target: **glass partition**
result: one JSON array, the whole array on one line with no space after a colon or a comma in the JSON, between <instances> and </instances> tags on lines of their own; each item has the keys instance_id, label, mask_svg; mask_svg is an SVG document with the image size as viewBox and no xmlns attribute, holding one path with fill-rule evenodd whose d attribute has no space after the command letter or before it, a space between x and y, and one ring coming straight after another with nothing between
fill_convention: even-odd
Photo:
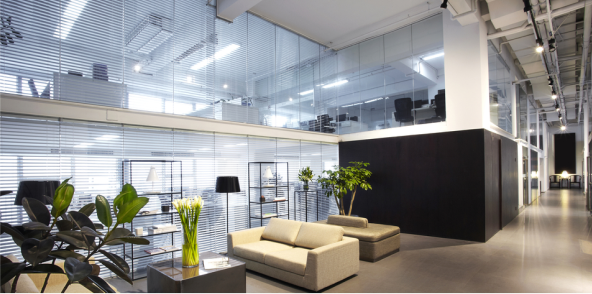
<instances>
[{"instance_id":1,"label":"glass partition","mask_svg":"<svg viewBox=\"0 0 592 294\"><path fill-rule=\"evenodd\" d=\"M489 94L490 116L490 121L499 127L512 134L512 98L511 83L512 79L509 68L493 44L489 40L488 53L489 79Z\"/></svg>"},{"instance_id":2,"label":"glass partition","mask_svg":"<svg viewBox=\"0 0 592 294\"><path fill-rule=\"evenodd\" d=\"M528 129L527 120L527 94L520 85L516 85L516 90L517 96L516 94L517 104L517 112L519 116L517 120L518 126L518 137L526 142L528 138L527 137L529 133Z\"/></svg>"}]
</instances>

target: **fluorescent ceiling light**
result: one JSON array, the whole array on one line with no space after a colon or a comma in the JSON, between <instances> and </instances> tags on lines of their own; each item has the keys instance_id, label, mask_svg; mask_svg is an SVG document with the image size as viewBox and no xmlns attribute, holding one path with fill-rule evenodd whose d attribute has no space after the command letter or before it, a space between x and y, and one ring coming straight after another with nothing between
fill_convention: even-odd
<instances>
[{"instance_id":1,"label":"fluorescent ceiling light","mask_svg":"<svg viewBox=\"0 0 592 294\"><path fill-rule=\"evenodd\" d=\"M362 103L356 103L352 104L343 106L340 107L345 107L343 108L354 106L364 104Z\"/></svg>"},{"instance_id":2,"label":"fluorescent ceiling light","mask_svg":"<svg viewBox=\"0 0 592 294\"><path fill-rule=\"evenodd\" d=\"M306 95L310 94L314 92L314 89L306 91L299 93L299 94L303 96Z\"/></svg>"},{"instance_id":3,"label":"fluorescent ceiling light","mask_svg":"<svg viewBox=\"0 0 592 294\"><path fill-rule=\"evenodd\" d=\"M439 57L444 56L444 52L439 52L441 53L438 53L421 58L425 61Z\"/></svg>"},{"instance_id":4,"label":"fluorescent ceiling light","mask_svg":"<svg viewBox=\"0 0 592 294\"><path fill-rule=\"evenodd\" d=\"M71 29L87 3L87 0L71 0L63 13L61 17L61 21L54 33L54 37L58 37L62 39L66 39Z\"/></svg>"},{"instance_id":5,"label":"fluorescent ceiling light","mask_svg":"<svg viewBox=\"0 0 592 294\"><path fill-rule=\"evenodd\" d=\"M119 138L119 136L117 135L103 135L103 136L95 138L96 140L105 141L113 140L114 139Z\"/></svg>"},{"instance_id":6,"label":"fluorescent ceiling light","mask_svg":"<svg viewBox=\"0 0 592 294\"><path fill-rule=\"evenodd\" d=\"M324 86L321 88L330 88L341 85L349 82L347 81L349 80L341 80Z\"/></svg>"},{"instance_id":7,"label":"fluorescent ceiling light","mask_svg":"<svg viewBox=\"0 0 592 294\"><path fill-rule=\"evenodd\" d=\"M192 66L190 69L195 70L197 70L206 66L214 61L222 58L226 56L239 48L240 48L240 46L236 44L231 44L226 47L215 53L214 56L203 60L200 62Z\"/></svg>"},{"instance_id":8,"label":"fluorescent ceiling light","mask_svg":"<svg viewBox=\"0 0 592 294\"><path fill-rule=\"evenodd\" d=\"M372 100L366 101L363 103L369 103L373 102L384 99L381 97L381 98L372 99Z\"/></svg>"}]
</instances>

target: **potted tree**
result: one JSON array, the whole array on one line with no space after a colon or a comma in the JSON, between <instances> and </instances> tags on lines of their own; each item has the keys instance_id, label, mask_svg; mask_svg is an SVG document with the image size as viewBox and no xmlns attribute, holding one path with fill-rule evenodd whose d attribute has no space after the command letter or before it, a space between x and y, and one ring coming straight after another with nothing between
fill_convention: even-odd
<instances>
[{"instance_id":1,"label":"potted tree","mask_svg":"<svg viewBox=\"0 0 592 294\"><path fill-rule=\"evenodd\" d=\"M372 189L372 188L368 181L368 180L373 173L365 168L369 165L369 163L361 162L349 162L353 166L344 167L334 166L335 170L327 170L322 172L328 176L324 177L319 176L318 182L320 183L322 188L326 190L325 194L327 197L334 196L340 213L340 215L346 215L343 202L343 198L350 190L352 193L349 210L347 215L351 217L351 213L358 186L359 187L365 190Z\"/></svg>"},{"instance_id":2,"label":"potted tree","mask_svg":"<svg viewBox=\"0 0 592 294\"><path fill-rule=\"evenodd\" d=\"M104 247L126 243L145 245L150 244L149 240L135 236L127 229L119 226L132 221L136 215L148 202L148 198L138 196L133 186L125 184L118 196L114 198L112 207L105 196L98 195L94 203L90 203L77 211L68 211L74 194L74 188L66 179L56 190L54 197L48 199L52 206L51 211L38 199L23 198L23 206L31 222L13 226L7 223L1 223L1 232L10 235L15 243L20 247L24 262L14 262L2 255L2 286L13 279L11 292L15 292L19 275L31 273L47 273L41 293L45 290L51 274L67 275L68 282L63 286L62 294L73 283L78 283L93 292L113 293L114 291L104 280L99 277L100 267L89 262L98 251L107 259L96 260L103 266L127 282L133 284L129 277L130 267L124 259L113 253L103 250ZM96 210L100 223L93 223L89 217ZM56 258L65 260L63 269L55 264ZM58 233L52 230L57 227Z\"/></svg>"},{"instance_id":3,"label":"potted tree","mask_svg":"<svg viewBox=\"0 0 592 294\"><path fill-rule=\"evenodd\" d=\"M304 182L304 184L303 189L307 191L309 188L308 182L312 180L314 176L312 170L308 166L304 168L303 167L300 171L299 169L298 177L300 181Z\"/></svg>"}]
</instances>

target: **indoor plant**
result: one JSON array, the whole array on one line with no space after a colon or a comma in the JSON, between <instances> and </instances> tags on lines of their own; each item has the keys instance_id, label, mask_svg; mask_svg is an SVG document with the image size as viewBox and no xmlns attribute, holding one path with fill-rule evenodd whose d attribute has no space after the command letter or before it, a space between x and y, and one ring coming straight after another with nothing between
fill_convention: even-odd
<instances>
[{"instance_id":1,"label":"indoor plant","mask_svg":"<svg viewBox=\"0 0 592 294\"><path fill-rule=\"evenodd\" d=\"M334 166L335 170L327 170L322 172L328 176L324 177L319 176L318 181L321 185L322 188L326 190L325 194L327 197L334 196L340 213L340 215L346 215L343 202L343 196L347 194L348 190L352 192L348 216L351 216L351 213L358 186L365 190L372 189L371 185L367 181L373 173L365 168L370 163L360 162L350 162L353 166L344 167Z\"/></svg>"},{"instance_id":2,"label":"indoor plant","mask_svg":"<svg viewBox=\"0 0 592 294\"><path fill-rule=\"evenodd\" d=\"M188 198L184 199L177 199L173 201L173 205L176 209L179 215L183 231L182 263L182 267L194 267L199 266L199 256L197 238L199 216L203 206L203 201L201 197Z\"/></svg>"},{"instance_id":3,"label":"indoor plant","mask_svg":"<svg viewBox=\"0 0 592 294\"><path fill-rule=\"evenodd\" d=\"M308 182L312 180L314 175L313 174L312 170L308 166L304 168L303 167L300 171L299 169L298 177L300 181L304 182L304 187L303 185L304 190L308 190L309 188Z\"/></svg>"},{"instance_id":4,"label":"indoor plant","mask_svg":"<svg viewBox=\"0 0 592 294\"><path fill-rule=\"evenodd\" d=\"M77 211L68 211L74 192L74 188L66 178L56 190L53 198L46 199L52 204L51 212L40 200L23 198L23 207L31 221L15 227L7 223L1 223L1 232L11 235L15 243L20 247L25 262L15 264L2 255L2 286L13 278L12 292L15 292L19 276L28 273L48 273L42 291L46 288L50 274L66 274L69 280L64 286L62 293L76 281L94 293L103 292L112 293L115 291L99 276L100 266L88 263L98 251L108 259L95 260L127 282L133 284L128 275L130 268L126 261L115 254L102 250L104 246L120 245L124 242L143 245L151 243L146 239L134 236L128 229L118 227L126 223L131 223L135 216L150 200L145 197L138 197L135 188L129 184L125 184L120 193L113 201L113 215L117 216L113 225L111 206L104 196L98 195L93 203L89 203ZM94 223L88 217L96 210L100 224ZM55 259L64 259L64 270L55 264ZM57 226L58 232L52 231Z\"/></svg>"}]
</instances>

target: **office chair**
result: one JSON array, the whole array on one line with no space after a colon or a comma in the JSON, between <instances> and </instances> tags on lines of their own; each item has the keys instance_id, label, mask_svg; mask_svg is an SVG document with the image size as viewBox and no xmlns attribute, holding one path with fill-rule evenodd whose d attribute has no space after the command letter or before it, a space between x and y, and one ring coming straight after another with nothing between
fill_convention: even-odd
<instances>
[{"instance_id":1,"label":"office chair","mask_svg":"<svg viewBox=\"0 0 592 294\"><path fill-rule=\"evenodd\" d=\"M435 102L436 106L435 113L436 111L436 116L441 117L444 121L446 118L445 98L445 94L443 93L441 94L439 94L435 95Z\"/></svg>"},{"instance_id":2,"label":"office chair","mask_svg":"<svg viewBox=\"0 0 592 294\"><path fill-rule=\"evenodd\" d=\"M394 100L395 108L395 113L394 113L396 121L400 122L400 127L402 122L413 122L414 124L414 118L411 113L413 106L413 102L411 98L402 98Z\"/></svg>"},{"instance_id":3,"label":"office chair","mask_svg":"<svg viewBox=\"0 0 592 294\"><path fill-rule=\"evenodd\" d=\"M561 186L561 184L558 178L559 177L555 175L551 175L550 177L549 175L549 189L553 187L552 186L553 184L557 184L557 188L560 188Z\"/></svg>"}]
</instances>

